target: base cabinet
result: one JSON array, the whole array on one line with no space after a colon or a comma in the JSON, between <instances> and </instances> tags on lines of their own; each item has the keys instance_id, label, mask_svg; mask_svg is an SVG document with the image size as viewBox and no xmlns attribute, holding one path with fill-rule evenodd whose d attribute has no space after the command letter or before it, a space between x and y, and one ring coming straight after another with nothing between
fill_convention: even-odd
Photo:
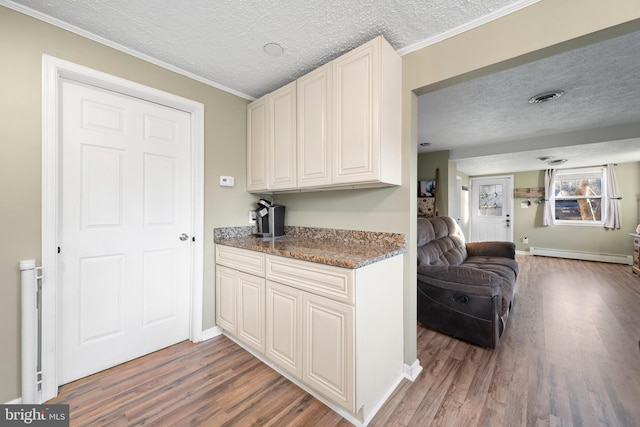
<instances>
[{"instance_id":1,"label":"base cabinet","mask_svg":"<svg viewBox=\"0 0 640 427\"><path fill-rule=\"evenodd\" d=\"M238 272L238 279L237 283L238 289L238 315L237 330L236 334L238 339L263 354L265 349L265 279L244 273Z\"/></svg>"},{"instance_id":2,"label":"base cabinet","mask_svg":"<svg viewBox=\"0 0 640 427\"><path fill-rule=\"evenodd\" d=\"M271 281L267 281L267 288L266 328L267 332L266 347L266 356L288 372L298 379L302 378L302 295L300 290Z\"/></svg>"},{"instance_id":3,"label":"base cabinet","mask_svg":"<svg viewBox=\"0 0 640 427\"><path fill-rule=\"evenodd\" d=\"M221 266L217 266L216 271L216 323L225 330L234 335L236 334L237 324L237 278L236 280L237 271Z\"/></svg>"},{"instance_id":4,"label":"base cabinet","mask_svg":"<svg viewBox=\"0 0 640 427\"><path fill-rule=\"evenodd\" d=\"M222 266L216 266L216 319L218 325L244 343L263 354L265 350L265 324L264 319L265 279L260 277Z\"/></svg>"},{"instance_id":5,"label":"base cabinet","mask_svg":"<svg viewBox=\"0 0 640 427\"><path fill-rule=\"evenodd\" d=\"M305 293L303 300L304 321L303 348L304 360L303 381L345 408L355 412L353 397L354 378L353 374L354 364L353 349L354 325L354 310L352 306L341 303L316 295Z\"/></svg>"},{"instance_id":6,"label":"base cabinet","mask_svg":"<svg viewBox=\"0 0 640 427\"><path fill-rule=\"evenodd\" d=\"M306 387L315 395L339 407L340 411L361 422L367 422L399 382L403 373L402 278L402 257L394 257L355 270L264 254L248 250L218 246L216 250L216 320L225 332L260 355ZM247 260L246 272L242 262L243 258Z\"/></svg>"}]
</instances>

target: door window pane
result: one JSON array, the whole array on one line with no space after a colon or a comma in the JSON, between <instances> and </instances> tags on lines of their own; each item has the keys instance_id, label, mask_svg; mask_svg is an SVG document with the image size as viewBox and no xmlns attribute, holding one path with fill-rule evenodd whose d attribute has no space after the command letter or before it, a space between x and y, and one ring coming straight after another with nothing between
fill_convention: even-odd
<instances>
[{"instance_id":1,"label":"door window pane","mask_svg":"<svg viewBox=\"0 0 640 427\"><path fill-rule=\"evenodd\" d=\"M502 216L503 212L503 184L496 184L492 185L479 185L479 216Z\"/></svg>"}]
</instances>

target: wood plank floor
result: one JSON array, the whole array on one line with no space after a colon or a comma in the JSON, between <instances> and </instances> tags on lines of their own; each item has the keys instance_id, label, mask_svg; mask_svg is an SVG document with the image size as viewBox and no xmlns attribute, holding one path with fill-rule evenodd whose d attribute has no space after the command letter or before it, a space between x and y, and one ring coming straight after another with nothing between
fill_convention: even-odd
<instances>
[{"instance_id":1,"label":"wood plank floor","mask_svg":"<svg viewBox=\"0 0 640 427\"><path fill-rule=\"evenodd\" d=\"M418 326L417 350L424 370L414 382L404 380L369 425L376 426L640 426L640 278L632 274L630 266L519 255L521 269L515 307L497 350L483 349ZM70 403L72 426L124 426L143 425L166 426L350 426L347 422L318 401L256 359L223 335L200 344L182 343L61 387L59 396L50 403Z\"/></svg>"}]
</instances>

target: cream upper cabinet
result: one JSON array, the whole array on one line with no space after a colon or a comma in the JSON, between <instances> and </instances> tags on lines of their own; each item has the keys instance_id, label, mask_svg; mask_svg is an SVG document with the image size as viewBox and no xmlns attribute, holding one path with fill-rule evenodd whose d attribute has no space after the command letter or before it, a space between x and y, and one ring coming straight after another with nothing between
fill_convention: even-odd
<instances>
[{"instance_id":1,"label":"cream upper cabinet","mask_svg":"<svg viewBox=\"0 0 640 427\"><path fill-rule=\"evenodd\" d=\"M296 132L297 126L296 99L296 82L293 82L268 95L271 117L271 127L268 148L269 165L268 172L268 190L286 190L296 188L297 182Z\"/></svg>"},{"instance_id":2,"label":"cream upper cabinet","mask_svg":"<svg viewBox=\"0 0 640 427\"><path fill-rule=\"evenodd\" d=\"M295 189L297 185L297 164L296 147L297 141L296 82L292 82L276 91L264 96L248 105L247 110L247 191L254 192L268 192Z\"/></svg>"},{"instance_id":3,"label":"cream upper cabinet","mask_svg":"<svg viewBox=\"0 0 640 427\"><path fill-rule=\"evenodd\" d=\"M335 99L334 106L334 127L333 184L342 184L376 182L401 185L401 59L392 47L380 36L340 57L333 62L333 79Z\"/></svg>"},{"instance_id":4,"label":"cream upper cabinet","mask_svg":"<svg viewBox=\"0 0 640 427\"><path fill-rule=\"evenodd\" d=\"M297 106L298 126L297 131L298 165L298 188L304 188L331 185L331 165L332 161L330 121L331 101L331 75L332 65L330 62L297 80Z\"/></svg>"},{"instance_id":5,"label":"cream upper cabinet","mask_svg":"<svg viewBox=\"0 0 640 427\"><path fill-rule=\"evenodd\" d=\"M268 142L270 130L270 119L269 108L267 100L268 96L264 96L248 105L247 110L247 191L263 191L268 189Z\"/></svg>"},{"instance_id":6,"label":"cream upper cabinet","mask_svg":"<svg viewBox=\"0 0 640 427\"><path fill-rule=\"evenodd\" d=\"M383 37L376 38L280 89L250 104L248 108L247 191L254 192L292 191L311 188L326 189L350 187L368 187L401 184L401 93L402 65L401 58ZM265 156L271 156L265 164Z\"/></svg>"}]
</instances>

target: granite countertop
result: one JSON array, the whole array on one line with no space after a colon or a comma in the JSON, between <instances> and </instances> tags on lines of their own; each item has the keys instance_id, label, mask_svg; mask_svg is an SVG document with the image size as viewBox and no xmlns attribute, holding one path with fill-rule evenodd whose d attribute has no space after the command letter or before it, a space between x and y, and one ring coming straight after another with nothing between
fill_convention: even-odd
<instances>
[{"instance_id":1,"label":"granite countertop","mask_svg":"<svg viewBox=\"0 0 640 427\"><path fill-rule=\"evenodd\" d=\"M255 227L231 227L214 229L214 240L216 244L224 245L313 262L331 265L345 268L356 269L406 252L407 248L405 234L302 227L294 227L286 226L285 235L273 238L260 238L254 236Z\"/></svg>"}]
</instances>

